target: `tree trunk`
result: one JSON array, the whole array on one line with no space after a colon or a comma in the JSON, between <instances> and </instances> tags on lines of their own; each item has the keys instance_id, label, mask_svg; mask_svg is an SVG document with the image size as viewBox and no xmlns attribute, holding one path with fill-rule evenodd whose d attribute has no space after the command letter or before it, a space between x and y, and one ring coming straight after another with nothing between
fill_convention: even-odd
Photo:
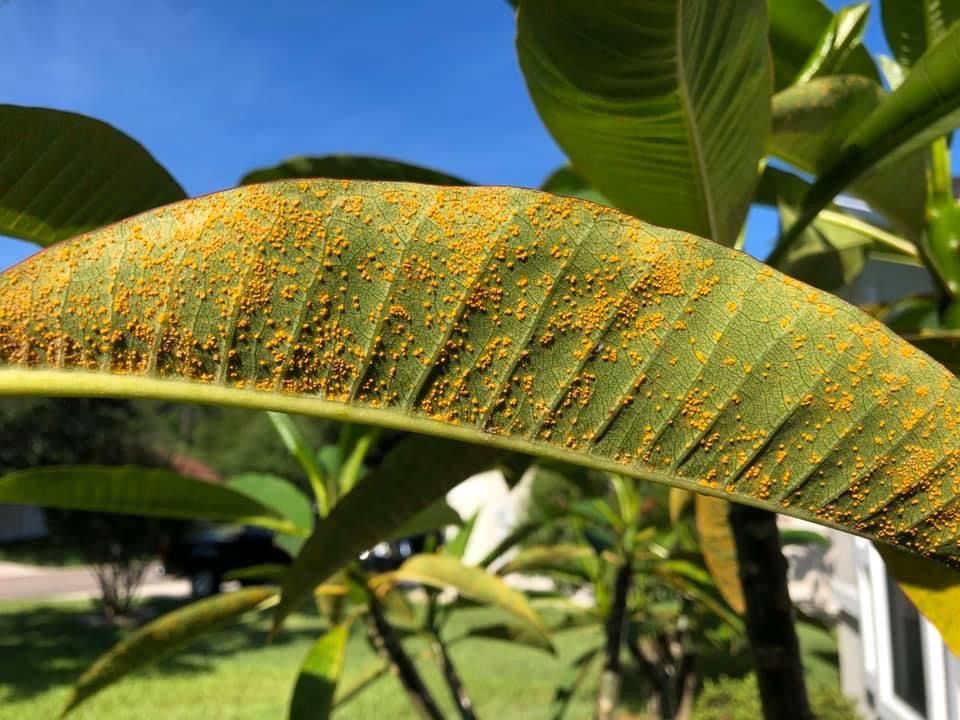
<instances>
[{"instance_id":1,"label":"tree trunk","mask_svg":"<svg viewBox=\"0 0 960 720\"><path fill-rule=\"evenodd\" d=\"M619 700L622 677L620 655L623 638L627 602L632 576L632 565L631 560L628 555L616 575L612 605L606 624L605 662L599 685L595 714L596 720L613 720Z\"/></svg>"},{"instance_id":2,"label":"tree trunk","mask_svg":"<svg viewBox=\"0 0 960 720\"><path fill-rule=\"evenodd\" d=\"M787 563L782 553L775 513L731 502L729 516L735 539L740 578L746 603L746 626L754 658L757 680L765 719L795 718L799 720L813 720L805 685L799 645L793 621L793 610L787 587Z\"/></svg>"},{"instance_id":3,"label":"tree trunk","mask_svg":"<svg viewBox=\"0 0 960 720\"><path fill-rule=\"evenodd\" d=\"M381 652L390 662L417 713L426 720L444 720L444 717L421 677L414 663L404 649L384 615L377 599L370 593L368 600L371 617L373 621L374 637L375 642Z\"/></svg>"}]
</instances>

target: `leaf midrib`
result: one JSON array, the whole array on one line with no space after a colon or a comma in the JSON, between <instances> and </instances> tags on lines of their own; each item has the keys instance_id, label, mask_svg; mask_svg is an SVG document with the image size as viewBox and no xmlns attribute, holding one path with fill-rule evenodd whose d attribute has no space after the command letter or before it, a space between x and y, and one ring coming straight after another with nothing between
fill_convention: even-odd
<instances>
[{"instance_id":1,"label":"leaf midrib","mask_svg":"<svg viewBox=\"0 0 960 720\"><path fill-rule=\"evenodd\" d=\"M710 228L711 239L723 244L724 240L716 216L716 211L712 197L707 186L707 166L703 151L699 130L694 118L683 58L684 48L682 36L682 22L685 4L684 0L678 0L675 28L676 32L676 45L677 49L676 58L678 90L681 103L686 111L683 115L691 146L693 156L698 172L695 176L697 187L702 199L707 215L707 221Z\"/></svg>"},{"instance_id":2,"label":"leaf midrib","mask_svg":"<svg viewBox=\"0 0 960 720\"><path fill-rule=\"evenodd\" d=\"M479 444L639 478L769 510L768 503L748 495L734 494L700 483L693 479L637 465L626 465L594 453L570 450L530 439L487 432L471 426L452 424L425 416L396 410L352 406L324 399L183 380L131 375L106 376L96 371L76 369L66 370L46 370L0 367L0 385L7 396L29 396L41 394L53 397L125 397L218 405L276 411L325 418L336 421L372 425L473 444ZM791 515L849 533L873 539L869 535L792 507Z\"/></svg>"}]
</instances>

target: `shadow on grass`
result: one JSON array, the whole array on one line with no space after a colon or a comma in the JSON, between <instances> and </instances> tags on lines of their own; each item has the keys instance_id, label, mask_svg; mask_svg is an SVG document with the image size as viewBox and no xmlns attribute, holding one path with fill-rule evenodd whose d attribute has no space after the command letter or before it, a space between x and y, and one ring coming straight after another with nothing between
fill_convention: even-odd
<instances>
[{"instance_id":1,"label":"shadow on grass","mask_svg":"<svg viewBox=\"0 0 960 720\"><path fill-rule=\"evenodd\" d=\"M109 649L130 631L122 628L97 623L98 616L91 603L62 604L50 603L23 607L0 613L0 688L7 690L9 700L23 700L48 691L53 687L73 684L98 656ZM270 613L251 614L206 636L150 668L150 672L164 674L194 674L211 670L218 659L243 651L265 647L270 626ZM271 646L282 645L307 637L315 637L322 626L319 618L311 618L308 626L282 630L272 641ZM139 609L145 618L154 618L183 605L186 601L167 598L156 598L141 602Z\"/></svg>"}]
</instances>

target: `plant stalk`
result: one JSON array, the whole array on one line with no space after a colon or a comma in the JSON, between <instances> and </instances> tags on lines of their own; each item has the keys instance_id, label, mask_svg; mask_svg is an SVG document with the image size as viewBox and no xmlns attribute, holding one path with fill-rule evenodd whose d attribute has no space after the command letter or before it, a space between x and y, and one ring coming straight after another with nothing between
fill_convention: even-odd
<instances>
[{"instance_id":1,"label":"plant stalk","mask_svg":"<svg viewBox=\"0 0 960 720\"><path fill-rule=\"evenodd\" d=\"M731 502L729 516L735 540L741 582L746 604L746 627L754 657L755 667L764 716L765 720L776 720L789 717L798 720L814 720L806 689L798 642L787 584L787 563L782 553L775 513Z\"/></svg>"},{"instance_id":2,"label":"plant stalk","mask_svg":"<svg viewBox=\"0 0 960 720\"><path fill-rule=\"evenodd\" d=\"M368 605L373 622L374 640L379 650L389 661L408 696L416 712L425 720L444 720L444 717L410 657L406 652L386 618L376 597L371 593L368 597Z\"/></svg>"},{"instance_id":3,"label":"plant stalk","mask_svg":"<svg viewBox=\"0 0 960 720\"><path fill-rule=\"evenodd\" d=\"M459 713L462 720L477 720L472 701L448 651L446 643L442 640L436 620L436 607L437 599L436 592L430 591L426 625L432 640L432 645L436 656L440 659L442 671L452 699Z\"/></svg>"},{"instance_id":4,"label":"plant stalk","mask_svg":"<svg viewBox=\"0 0 960 720\"><path fill-rule=\"evenodd\" d=\"M619 700L622 677L622 669L620 661L620 654L623 641L627 601L632 578L632 568L631 553L624 553L624 563L618 570L615 578L613 599L605 628L606 636L604 665L599 685L595 713L596 720L613 720Z\"/></svg>"}]
</instances>

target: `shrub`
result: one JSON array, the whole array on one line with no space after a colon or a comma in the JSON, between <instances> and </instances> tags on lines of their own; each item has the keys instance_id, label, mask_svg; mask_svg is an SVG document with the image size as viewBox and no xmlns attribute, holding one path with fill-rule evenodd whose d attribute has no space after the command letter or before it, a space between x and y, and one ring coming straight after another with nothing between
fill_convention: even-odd
<instances>
[{"instance_id":1,"label":"shrub","mask_svg":"<svg viewBox=\"0 0 960 720\"><path fill-rule=\"evenodd\" d=\"M739 678L725 677L715 680L707 680L697 700L693 716L698 720L753 720L763 716L755 675L749 675ZM813 711L818 720L860 720L853 701L843 695L838 687L815 686L810 688L810 698Z\"/></svg>"}]
</instances>

